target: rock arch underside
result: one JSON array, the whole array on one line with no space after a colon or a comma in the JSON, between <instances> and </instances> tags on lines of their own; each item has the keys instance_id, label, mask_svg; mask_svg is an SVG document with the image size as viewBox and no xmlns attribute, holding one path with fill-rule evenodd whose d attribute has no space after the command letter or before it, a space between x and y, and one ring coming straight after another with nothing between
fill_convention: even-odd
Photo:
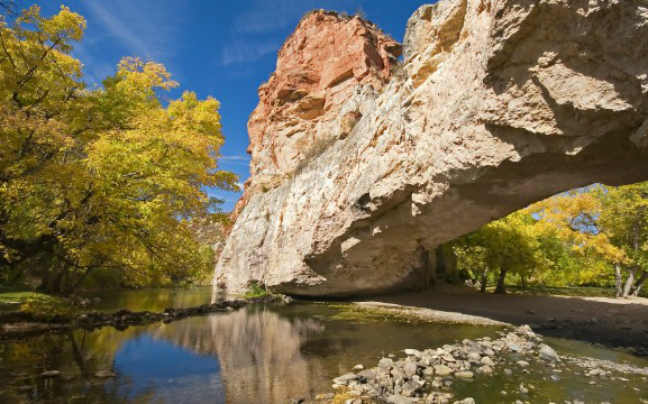
<instances>
[{"instance_id":1,"label":"rock arch underside","mask_svg":"<svg viewBox=\"0 0 648 404\"><path fill-rule=\"evenodd\" d=\"M260 103L249 119L251 176L236 209L234 223L215 270L214 283L221 290L240 293L252 282L263 283L273 291L290 294L339 296L404 290L426 284L430 264L427 252L482 225L559 192L597 182L616 185L648 180L648 0L444 0L418 9L408 22L403 47L366 20L318 10L306 15L279 52L276 72L259 90Z\"/></svg>"}]
</instances>

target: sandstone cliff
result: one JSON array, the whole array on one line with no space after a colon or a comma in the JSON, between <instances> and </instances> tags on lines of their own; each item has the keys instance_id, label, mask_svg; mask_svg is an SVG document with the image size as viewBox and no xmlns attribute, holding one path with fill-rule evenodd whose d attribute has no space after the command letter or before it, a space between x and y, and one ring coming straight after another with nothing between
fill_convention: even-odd
<instances>
[{"instance_id":1,"label":"sandstone cliff","mask_svg":"<svg viewBox=\"0 0 648 404\"><path fill-rule=\"evenodd\" d=\"M342 295L379 292L427 285L429 273L428 250L526 205L561 191L595 182L616 184L648 180L648 2L643 0L444 0L436 4L422 7L409 19L405 39L403 68L392 67L400 48L370 24L357 18L345 19L331 13L317 12L307 15L281 50L275 75L260 90L260 104L250 118L252 173L241 210L215 270L214 285L229 291L242 291L250 281L260 282L279 292L308 295ZM319 38L320 43L309 45L311 38Z\"/></svg>"},{"instance_id":2,"label":"sandstone cliff","mask_svg":"<svg viewBox=\"0 0 648 404\"><path fill-rule=\"evenodd\" d=\"M248 150L252 157L250 166L251 176L245 185L245 193L235 208L235 216L239 213L252 195L270 190L284 183L334 141L346 138L355 122L360 118L358 109L344 105L355 93L357 85L367 85L379 92L390 79L391 71L402 52L402 46L381 32L372 24L358 17L340 17L337 13L318 10L307 14L279 51L276 70L267 82L258 89L260 103L250 116L248 124L250 143Z\"/></svg>"}]
</instances>

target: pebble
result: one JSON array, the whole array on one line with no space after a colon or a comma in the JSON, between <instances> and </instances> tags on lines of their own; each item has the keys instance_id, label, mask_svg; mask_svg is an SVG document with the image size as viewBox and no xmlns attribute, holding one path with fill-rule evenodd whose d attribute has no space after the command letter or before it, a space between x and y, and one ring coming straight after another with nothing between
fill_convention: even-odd
<instances>
[{"instance_id":1,"label":"pebble","mask_svg":"<svg viewBox=\"0 0 648 404\"><path fill-rule=\"evenodd\" d=\"M585 374L587 375L585 376L590 376L590 377L594 376L598 376L603 377L601 376L606 376L608 372L598 368L591 370Z\"/></svg>"},{"instance_id":2,"label":"pebble","mask_svg":"<svg viewBox=\"0 0 648 404\"><path fill-rule=\"evenodd\" d=\"M530 374L530 370L540 365L550 372L543 380L551 379L555 382L561 380L561 359L552 347L542 343L540 339L529 326L523 326L516 329L497 333L502 337L494 340L485 338L474 340L465 340L433 349L418 350L414 349L403 349L406 357L397 359L390 354L380 359L377 367L366 369L361 365L356 365L353 370L359 373L348 373L333 379L335 389L346 386L346 393L357 397L347 400L344 404L357 404L362 402L362 398L371 397L371 402L375 401L396 404L411 404L415 403L438 404L474 404L474 400L470 398L452 402L451 395L431 390L448 389L453 383L453 377L472 380L476 375L489 376L495 373L495 366L511 360L518 366L516 373L520 375ZM610 376L605 364L600 364L592 360L585 362L575 362L574 358L564 356L563 361L574 363L587 371L587 376ZM514 393L525 395L536 388L531 385L520 384ZM503 369L503 373L508 376L514 375L511 367ZM514 394L503 390L501 395ZM571 367L568 372L578 375ZM592 379L589 384L596 384ZM517 401L506 401L512 403Z\"/></svg>"},{"instance_id":3,"label":"pebble","mask_svg":"<svg viewBox=\"0 0 648 404\"><path fill-rule=\"evenodd\" d=\"M60 372L56 370L52 370L50 371L46 371L40 374L41 377L48 378L52 378L61 376Z\"/></svg>"},{"instance_id":4,"label":"pebble","mask_svg":"<svg viewBox=\"0 0 648 404\"><path fill-rule=\"evenodd\" d=\"M449 367L445 365L436 365L435 367L434 365L435 375L443 377L451 375L454 371Z\"/></svg>"},{"instance_id":5,"label":"pebble","mask_svg":"<svg viewBox=\"0 0 648 404\"><path fill-rule=\"evenodd\" d=\"M403 369L406 375L411 378L413 376L416 374L418 367L415 362L409 362L404 365Z\"/></svg>"},{"instance_id":6,"label":"pebble","mask_svg":"<svg viewBox=\"0 0 648 404\"><path fill-rule=\"evenodd\" d=\"M116 374L109 370L101 370L94 374L95 377L102 378L112 378L117 376Z\"/></svg>"},{"instance_id":7,"label":"pebble","mask_svg":"<svg viewBox=\"0 0 648 404\"><path fill-rule=\"evenodd\" d=\"M484 375L492 375L494 372L492 367L488 365L485 365L477 369L477 372Z\"/></svg>"},{"instance_id":8,"label":"pebble","mask_svg":"<svg viewBox=\"0 0 648 404\"><path fill-rule=\"evenodd\" d=\"M427 403L442 404L448 404L453 396L450 394L437 392L433 392L427 396L426 401Z\"/></svg>"},{"instance_id":9,"label":"pebble","mask_svg":"<svg viewBox=\"0 0 648 404\"><path fill-rule=\"evenodd\" d=\"M518 344L511 342L509 343L507 343L507 347L512 351L514 352L518 352L522 351L522 349Z\"/></svg>"},{"instance_id":10,"label":"pebble","mask_svg":"<svg viewBox=\"0 0 648 404\"><path fill-rule=\"evenodd\" d=\"M411 397L415 395L419 390L420 392L421 385L415 381L412 380L403 384L402 388L401 393L404 396Z\"/></svg>"},{"instance_id":11,"label":"pebble","mask_svg":"<svg viewBox=\"0 0 648 404\"><path fill-rule=\"evenodd\" d=\"M490 366L491 367L495 366L495 364L493 360L491 358L487 357L483 357L480 362L484 365Z\"/></svg>"},{"instance_id":12,"label":"pebble","mask_svg":"<svg viewBox=\"0 0 648 404\"><path fill-rule=\"evenodd\" d=\"M415 349L405 349L404 351L406 355L411 356L415 356L418 358L422 357L421 356L421 352Z\"/></svg>"},{"instance_id":13,"label":"pebble","mask_svg":"<svg viewBox=\"0 0 648 404\"><path fill-rule=\"evenodd\" d=\"M349 382L356 379L356 375L353 373L348 373L346 374L338 377L334 379L333 380L334 383L340 385L348 385Z\"/></svg>"},{"instance_id":14,"label":"pebble","mask_svg":"<svg viewBox=\"0 0 648 404\"><path fill-rule=\"evenodd\" d=\"M554 361L558 361L559 359L558 355L554 349L545 344L541 344L539 347L539 354L540 358L547 360Z\"/></svg>"},{"instance_id":15,"label":"pebble","mask_svg":"<svg viewBox=\"0 0 648 404\"><path fill-rule=\"evenodd\" d=\"M379 362L378 366L383 369L388 369L392 367L393 365L393 360L390 358L382 358Z\"/></svg>"},{"instance_id":16,"label":"pebble","mask_svg":"<svg viewBox=\"0 0 648 404\"><path fill-rule=\"evenodd\" d=\"M418 401L414 398L408 397L403 396L399 394L395 394L387 397L387 403L392 404L412 404Z\"/></svg>"}]
</instances>

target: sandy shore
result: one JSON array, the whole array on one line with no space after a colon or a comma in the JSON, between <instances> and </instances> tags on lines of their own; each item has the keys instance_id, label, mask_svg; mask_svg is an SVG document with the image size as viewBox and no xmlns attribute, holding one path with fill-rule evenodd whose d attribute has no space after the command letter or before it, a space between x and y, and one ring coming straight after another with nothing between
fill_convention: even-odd
<instances>
[{"instance_id":1,"label":"sandy shore","mask_svg":"<svg viewBox=\"0 0 648 404\"><path fill-rule=\"evenodd\" d=\"M648 355L648 299L643 298L627 299L595 298L509 294L505 295L481 294L469 288L446 287L422 292L406 293L358 299L358 303L369 304L384 304L404 306L409 310L423 309L437 312L421 312L425 315L445 316L449 319L461 320L454 313L466 316L463 322L482 322L489 320L519 325L530 324L537 330L546 335L599 343L609 346L630 348L638 355Z\"/></svg>"}]
</instances>

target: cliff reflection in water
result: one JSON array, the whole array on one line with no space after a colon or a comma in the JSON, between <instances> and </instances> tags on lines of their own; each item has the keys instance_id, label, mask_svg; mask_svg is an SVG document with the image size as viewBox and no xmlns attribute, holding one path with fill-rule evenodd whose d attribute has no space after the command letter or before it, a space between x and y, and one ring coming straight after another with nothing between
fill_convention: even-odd
<instances>
[{"instance_id":1,"label":"cliff reflection in water","mask_svg":"<svg viewBox=\"0 0 648 404\"><path fill-rule=\"evenodd\" d=\"M325 373L319 359L309 360L300 352L303 345L308 339L325 332L325 322L307 317L313 314L312 308L300 309L263 306L247 308L234 312L195 317L172 323L129 328L123 331L108 327L93 331L79 330L62 334L46 334L19 341L0 342L0 402L23 403L66 403L81 399L96 403L268 403L285 402L292 397L313 397L329 388L330 378L338 369L332 369L330 375ZM113 371L118 377L103 379L94 376L98 371ZM60 371L60 377L44 378L39 374L53 370Z\"/></svg>"},{"instance_id":2,"label":"cliff reflection in water","mask_svg":"<svg viewBox=\"0 0 648 404\"><path fill-rule=\"evenodd\" d=\"M23 340L0 342L0 403L66 403L75 401L112 404L119 403L284 403L293 398L313 398L318 394L330 391L331 378L350 371L357 363L369 365L388 353L397 353L406 347L420 349L467 338L475 338L496 331L485 327L425 323L413 324L406 321L390 321L385 319L345 318L346 304L295 303L284 306L269 305L249 306L238 311L193 317L168 324L160 323L129 328L123 331L108 327L93 331L78 330L62 334L47 334ZM117 377L105 379L94 376L98 371L112 371ZM60 371L60 377L46 378L38 375L51 370Z\"/></svg>"},{"instance_id":3,"label":"cliff reflection in water","mask_svg":"<svg viewBox=\"0 0 648 404\"><path fill-rule=\"evenodd\" d=\"M156 329L151 333L154 338L164 339L202 355L213 355L220 363L221 377L228 403L247 403L251 402L266 403L284 402L291 397L312 397L319 392L326 391L329 386L329 380L318 361L308 361L300 352L301 346L309 337L324 331L325 327L323 323L317 320L296 318L290 319L281 316L267 307L249 307L249 308L223 315L219 314L203 318L193 318Z\"/></svg>"},{"instance_id":4,"label":"cliff reflection in water","mask_svg":"<svg viewBox=\"0 0 648 404\"><path fill-rule=\"evenodd\" d=\"M458 341L486 336L496 337L500 327L402 321L354 311L344 304L297 303L284 306L250 306L238 311L193 317L168 324L161 323L119 330L107 327L94 331L80 330L46 334L22 340L0 341L0 403L62 403L192 404L219 403L243 404L254 403L287 403L292 398L312 399L318 394L330 391L331 378L349 372L355 364L373 365L382 357L391 353L400 355L404 348L424 349ZM534 367L530 376L521 372L511 377L501 374L482 382L454 381L453 390L458 396L473 397L478 402L500 402L502 388L508 386L514 389L531 378L536 389L534 401L637 402L637 393L645 386L645 381L614 382L601 379L593 386L570 370L562 374L560 384L551 379L551 368ZM564 353L574 356L597 357L619 363L629 362L645 368L647 364L623 353L571 341L546 340ZM112 371L117 377L104 379L96 376L99 371ZM43 376L43 372L60 371L57 376Z\"/></svg>"}]
</instances>

